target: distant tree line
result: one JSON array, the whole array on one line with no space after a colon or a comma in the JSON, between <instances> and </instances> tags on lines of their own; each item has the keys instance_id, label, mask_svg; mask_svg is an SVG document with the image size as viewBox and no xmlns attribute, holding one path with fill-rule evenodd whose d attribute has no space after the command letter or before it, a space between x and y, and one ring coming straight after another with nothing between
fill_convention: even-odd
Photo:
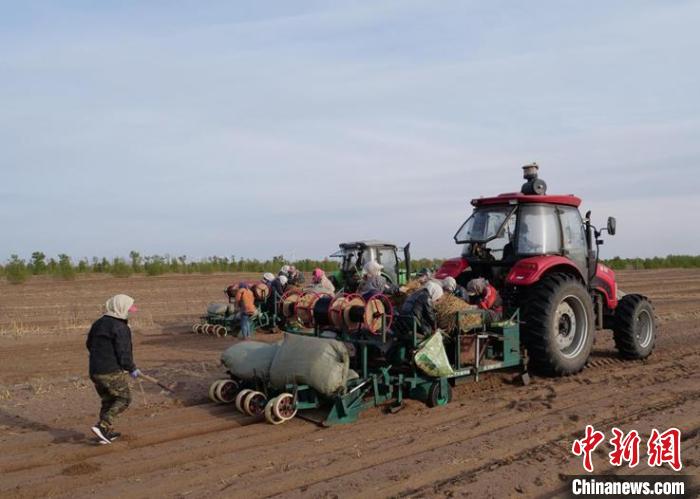
<instances>
[{"instance_id":1,"label":"distant tree line","mask_svg":"<svg viewBox=\"0 0 700 499\"><path fill-rule=\"evenodd\" d=\"M604 260L604 263L613 269L618 270L666 269L671 268L696 268L700 267L700 255L669 255L665 257L641 258L621 258L617 256L611 259Z\"/></svg>"},{"instance_id":2,"label":"distant tree line","mask_svg":"<svg viewBox=\"0 0 700 499\"><path fill-rule=\"evenodd\" d=\"M326 259L321 260L305 259L290 261L279 255L267 260L215 256L191 261L184 255L179 256L161 255L142 256L139 252L131 251L128 258L83 258L76 261L66 254L59 254L57 258L47 258L43 252L35 251L28 261L13 254L0 268L0 277L6 278L8 282L18 284L35 275L47 275L66 280L74 279L79 274L107 274L117 277L128 277L134 274L144 274L148 276L155 276L171 273L189 274L193 273L208 274L218 272L270 272L277 273L282 265L290 264L305 272L318 268L328 271L333 271L339 268L339 261ZM677 268L700 268L700 256L684 255L669 255L665 257L643 258L626 258L614 257L603 262L615 270ZM412 260L412 272L423 268L438 269L444 260L422 258Z\"/></svg>"}]
</instances>

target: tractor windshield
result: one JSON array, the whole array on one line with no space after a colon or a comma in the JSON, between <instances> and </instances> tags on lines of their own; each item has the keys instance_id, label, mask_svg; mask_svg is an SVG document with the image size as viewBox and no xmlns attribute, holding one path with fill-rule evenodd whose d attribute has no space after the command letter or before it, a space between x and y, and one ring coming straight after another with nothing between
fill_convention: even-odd
<instances>
[{"instance_id":1,"label":"tractor windshield","mask_svg":"<svg viewBox=\"0 0 700 499\"><path fill-rule=\"evenodd\" d=\"M369 247L363 250L358 248L344 248L330 255L333 258L342 258L341 267L342 271L359 271L364 263L372 259L371 253Z\"/></svg>"},{"instance_id":2,"label":"tractor windshield","mask_svg":"<svg viewBox=\"0 0 700 499\"><path fill-rule=\"evenodd\" d=\"M457 243L485 243L499 236L503 227L515 209L515 206L485 206L487 207L477 208L474 212L460 228L455 235L454 238Z\"/></svg>"}]
</instances>

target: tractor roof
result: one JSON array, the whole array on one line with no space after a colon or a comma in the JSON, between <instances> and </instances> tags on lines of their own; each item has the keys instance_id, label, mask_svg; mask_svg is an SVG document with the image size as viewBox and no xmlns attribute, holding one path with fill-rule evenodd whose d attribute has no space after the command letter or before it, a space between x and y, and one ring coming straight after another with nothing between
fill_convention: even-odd
<instances>
[{"instance_id":1,"label":"tractor roof","mask_svg":"<svg viewBox=\"0 0 700 499\"><path fill-rule=\"evenodd\" d=\"M384 241L376 240L362 240L358 241L341 243L338 245L342 248L354 248L377 247L389 247L394 248L398 247L393 243Z\"/></svg>"},{"instance_id":2,"label":"tractor roof","mask_svg":"<svg viewBox=\"0 0 700 499\"><path fill-rule=\"evenodd\" d=\"M581 205L581 199L571 194L565 195L528 195L517 192L512 193L505 193L492 197L483 197L471 200L472 206L479 206L518 203L540 203L566 205L577 207Z\"/></svg>"}]
</instances>

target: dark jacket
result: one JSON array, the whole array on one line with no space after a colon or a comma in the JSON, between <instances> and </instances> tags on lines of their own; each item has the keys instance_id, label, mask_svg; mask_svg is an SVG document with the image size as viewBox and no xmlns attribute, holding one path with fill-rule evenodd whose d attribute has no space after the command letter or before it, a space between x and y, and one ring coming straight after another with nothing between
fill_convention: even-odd
<instances>
[{"instance_id":1,"label":"dark jacket","mask_svg":"<svg viewBox=\"0 0 700 499\"><path fill-rule=\"evenodd\" d=\"M275 300L279 301L283 295L285 288L278 277L273 280L270 286L271 290L270 296L268 297L267 304L267 308L270 313L274 312L275 306Z\"/></svg>"},{"instance_id":2,"label":"dark jacket","mask_svg":"<svg viewBox=\"0 0 700 499\"><path fill-rule=\"evenodd\" d=\"M415 319L417 326L417 333L423 335L430 334L436 327L437 321L435 311L431 303L429 293L427 289L421 289L413 293L408 297L401 307L400 314L403 324L403 334L411 334L412 328L410 321L411 318Z\"/></svg>"},{"instance_id":3,"label":"dark jacket","mask_svg":"<svg viewBox=\"0 0 700 499\"><path fill-rule=\"evenodd\" d=\"M123 371L133 372L136 368L133 358L132 347L131 331L126 320L116 318L105 315L93 323L88 335L86 345L90 353L89 364L89 374L106 374Z\"/></svg>"}]
</instances>

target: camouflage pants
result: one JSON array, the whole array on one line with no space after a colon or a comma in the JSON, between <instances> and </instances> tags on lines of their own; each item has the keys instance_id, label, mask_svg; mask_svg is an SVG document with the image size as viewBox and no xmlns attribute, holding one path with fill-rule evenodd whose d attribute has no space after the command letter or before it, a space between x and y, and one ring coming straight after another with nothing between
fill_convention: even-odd
<instances>
[{"instance_id":1,"label":"camouflage pants","mask_svg":"<svg viewBox=\"0 0 700 499\"><path fill-rule=\"evenodd\" d=\"M116 373L100 374L91 375L91 379L101 400L101 408L99 416L100 419L99 424L107 429L111 429L115 419L119 414L126 410L131 401L131 395L126 372L117 372Z\"/></svg>"}]
</instances>

